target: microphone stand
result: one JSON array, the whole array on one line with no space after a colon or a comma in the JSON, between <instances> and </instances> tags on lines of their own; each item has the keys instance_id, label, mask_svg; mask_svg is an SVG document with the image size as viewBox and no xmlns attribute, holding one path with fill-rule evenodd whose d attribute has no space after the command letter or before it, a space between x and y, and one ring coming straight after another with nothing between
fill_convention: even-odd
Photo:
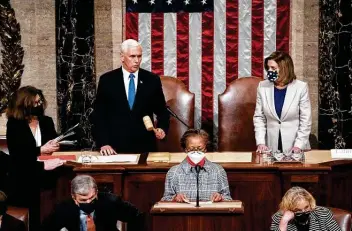
<instances>
[{"instance_id":1,"label":"microphone stand","mask_svg":"<svg viewBox=\"0 0 352 231\"><path fill-rule=\"evenodd\" d=\"M196 206L194 207L200 207L199 204L199 174L201 169L202 168L198 165L195 166L196 173L197 187L196 186L197 191L196 200Z\"/></svg>"},{"instance_id":2,"label":"microphone stand","mask_svg":"<svg viewBox=\"0 0 352 231\"><path fill-rule=\"evenodd\" d=\"M186 126L189 130L190 126L186 124L183 120L179 118L177 114L173 112L169 106L166 106L168 112L175 118L185 126Z\"/></svg>"}]
</instances>

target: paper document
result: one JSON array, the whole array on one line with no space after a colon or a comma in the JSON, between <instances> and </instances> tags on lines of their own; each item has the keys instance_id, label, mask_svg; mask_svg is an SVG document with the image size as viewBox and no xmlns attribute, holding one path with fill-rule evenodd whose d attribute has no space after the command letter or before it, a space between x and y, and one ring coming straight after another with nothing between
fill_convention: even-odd
<instances>
[{"instance_id":1,"label":"paper document","mask_svg":"<svg viewBox=\"0 0 352 231\"><path fill-rule=\"evenodd\" d=\"M220 202L212 203L206 202L202 204L202 202L200 202L201 208L241 208L242 206L242 202L238 201L230 201L226 202ZM195 207L195 203L193 204L184 203L170 202L159 202L154 205L154 208L158 209L161 208L181 208L198 209L198 207Z\"/></svg>"},{"instance_id":2,"label":"paper document","mask_svg":"<svg viewBox=\"0 0 352 231\"><path fill-rule=\"evenodd\" d=\"M201 201L200 200L199 205L206 205L211 204L214 202L210 201ZM196 205L196 202L194 201L190 202L192 201L186 200L185 202L192 205Z\"/></svg>"},{"instance_id":3,"label":"paper document","mask_svg":"<svg viewBox=\"0 0 352 231\"><path fill-rule=\"evenodd\" d=\"M125 155L119 155L101 156L91 156L91 162L94 163L104 163L121 162L135 162L137 161L138 155L129 155L123 154ZM78 162L82 163L82 156L80 156L78 160Z\"/></svg>"},{"instance_id":4,"label":"paper document","mask_svg":"<svg viewBox=\"0 0 352 231\"><path fill-rule=\"evenodd\" d=\"M352 149L331 149L331 158L334 159L352 159Z\"/></svg>"}]
</instances>

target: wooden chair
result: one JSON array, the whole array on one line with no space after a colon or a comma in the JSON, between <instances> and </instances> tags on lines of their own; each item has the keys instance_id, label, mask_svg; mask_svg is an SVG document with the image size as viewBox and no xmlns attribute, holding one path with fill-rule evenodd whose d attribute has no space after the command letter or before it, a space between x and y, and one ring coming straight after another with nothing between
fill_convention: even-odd
<instances>
[{"instance_id":1,"label":"wooden chair","mask_svg":"<svg viewBox=\"0 0 352 231\"><path fill-rule=\"evenodd\" d=\"M194 127L194 94L188 91L188 90L182 81L174 77L165 76L161 76L162 86L166 101L167 106L182 120L190 127ZM177 120L174 117L170 116L170 126L168 134L166 139L158 142L158 151L175 152L181 152L183 151L180 145L180 139L185 131L187 131L187 127Z\"/></svg>"},{"instance_id":2,"label":"wooden chair","mask_svg":"<svg viewBox=\"0 0 352 231\"><path fill-rule=\"evenodd\" d=\"M342 230L343 231L351 231L351 213L348 211L342 209L334 208L330 208L332 207L328 208L332 211L334 219L336 220L338 225L339 225Z\"/></svg>"},{"instance_id":3,"label":"wooden chair","mask_svg":"<svg viewBox=\"0 0 352 231\"><path fill-rule=\"evenodd\" d=\"M262 79L257 77L245 77L236 80L230 83L225 92L219 95L219 116L218 147L218 151L254 151L256 147L253 121L253 117L256 103L257 86Z\"/></svg>"}]
</instances>

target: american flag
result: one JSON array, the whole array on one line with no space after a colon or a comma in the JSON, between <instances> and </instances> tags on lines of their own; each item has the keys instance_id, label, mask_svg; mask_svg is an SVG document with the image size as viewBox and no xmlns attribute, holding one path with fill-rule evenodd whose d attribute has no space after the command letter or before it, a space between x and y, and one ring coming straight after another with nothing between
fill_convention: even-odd
<instances>
[{"instance_id":1,"label":"american flag","mask_svg":"<svg viewBox=\"0 0 352 231\"><path fill-rule=\"evenodd\" d=\"M183 81L192 93L195 93L195 127L199 128L211 124L216 138L218 123L218 95L224 91L227 84L238 78L250 76L257 76L262 77L264 73L263 62L265 57L275 50L289 51L290 7L290 0L126 0L126 39L132 38L139 41L143 48L143 58L141 67L160 75L174 76Z\"/></svg>"}]
</instances>

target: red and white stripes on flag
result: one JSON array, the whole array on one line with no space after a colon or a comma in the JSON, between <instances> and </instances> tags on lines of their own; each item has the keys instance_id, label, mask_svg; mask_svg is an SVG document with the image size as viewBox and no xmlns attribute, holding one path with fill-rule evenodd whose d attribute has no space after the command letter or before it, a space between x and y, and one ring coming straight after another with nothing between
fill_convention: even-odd
<instances>
[{"instance_id":1,"label":"red and white stripes on flag","mask_svg":"<svg viewBox=\"0 0 352 231\"><path fill-rule=\"evenodd\" d=\"M262 77L264 72L263 63L265 57L275 50L289 51L290 16L290 0L214 0L214 12L189 13L185 12L175 13L140 13L126 12L126 39L132 38L139 41L143 48L143 55L142 68L146 69L160 75L174 76L182 80L195 95L195 127L200 128L204 122L213 124L215 136L218 125L218 95L224 91L227 84L238 78L250 76L258 76Z\"/></svg>"}]
</instances>

